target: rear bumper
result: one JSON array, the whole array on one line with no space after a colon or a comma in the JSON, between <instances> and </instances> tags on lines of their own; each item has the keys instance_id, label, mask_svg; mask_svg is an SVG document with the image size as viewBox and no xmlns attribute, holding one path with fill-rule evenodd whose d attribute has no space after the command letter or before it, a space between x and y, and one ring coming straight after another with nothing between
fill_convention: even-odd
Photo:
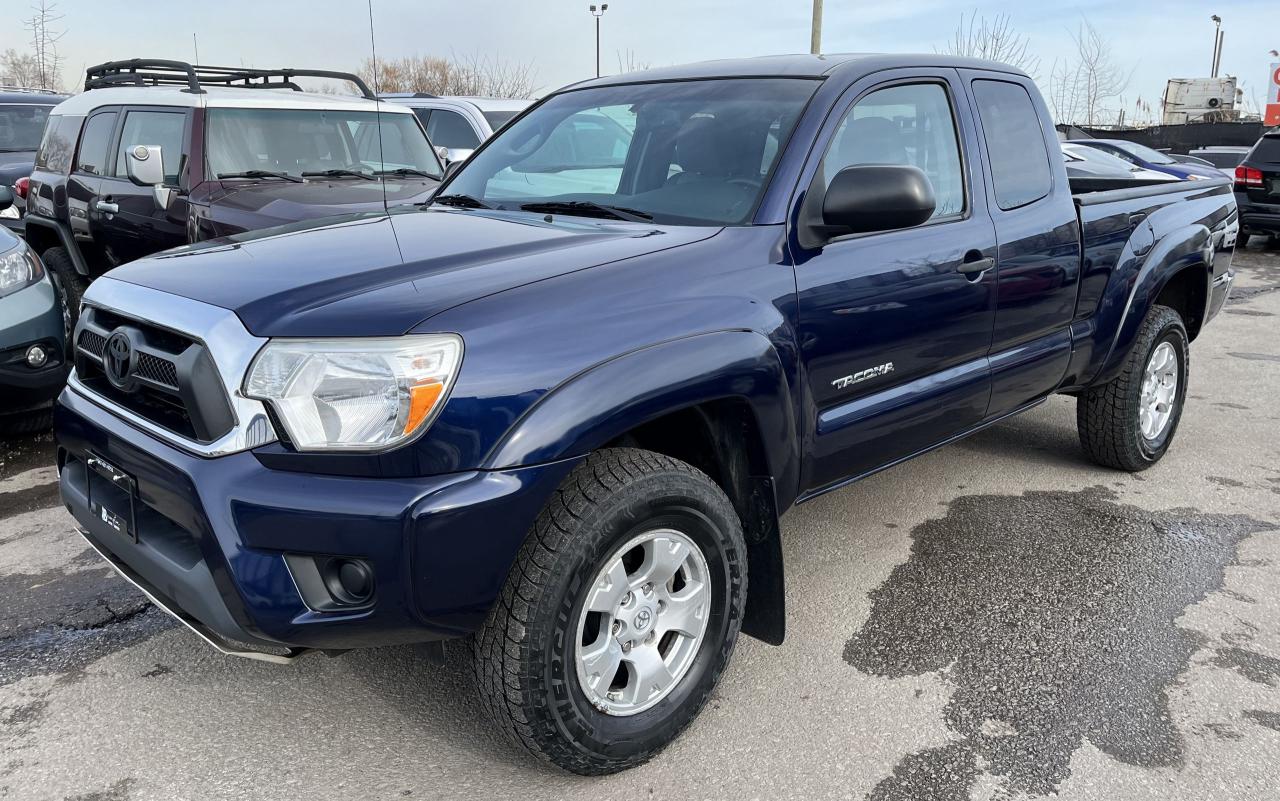
<instances>
[{"instance_id":1,"label":"rear bumper","mask_svg":"<svg viewBox=\"0 0 1280 801\"><path fill-rule=\"evenodd\" d=\"M250 451L212 459L188 454L128 425L80 394L67 389L59 399L55 416L62 499L95 549L160 604L220 650L277 651L282 649L343 649L439 639L469 633L481 623L496 598L528 529L543 505L573 465L573 461L506 471L478 471L415 479L324 476L266 469ZM372 568L375 589L371 604L350 612L309 607L284 558L334 556L361 559ZM136 484L132 505L136 542L91 513L89 495L127 514L129 493L116 494L85 463L93 455L126 472Z\"/></svg>"},{"instance_id":2,"label":"rear bumper","mask_svg":"<svg viewBox=\"0 0 1280 801\"><path fill-rule=\"evenodd\" d=\"M1255 233L1280 233L1280 203L1274 204L1265 204L1248 201L1241 193L1236 193L1237 202L1242 226Z\"/></svg>"}]
</instances>

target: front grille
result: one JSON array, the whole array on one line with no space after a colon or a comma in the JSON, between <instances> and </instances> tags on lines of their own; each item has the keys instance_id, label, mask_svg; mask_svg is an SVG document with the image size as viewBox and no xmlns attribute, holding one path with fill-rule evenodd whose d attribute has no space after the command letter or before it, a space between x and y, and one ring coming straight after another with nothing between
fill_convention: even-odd
<instances>
[{"instance_id":1,"label":"front grille","mask_svg":"<svg viewBox=\"0 0 1280 801\"><path fill-rule=\"evenodd\" d=\"M139 416L181 437L201 443L211 442L230 432L234 425L234 415L211 356L203 344L192 338L143 320L127 317L108 310L85 305L74 335L76 375L83 386ZM123 334L133 355L122 374L107 375L111 355L108 341L117 333Z\"/></svg>"}]
</instances>

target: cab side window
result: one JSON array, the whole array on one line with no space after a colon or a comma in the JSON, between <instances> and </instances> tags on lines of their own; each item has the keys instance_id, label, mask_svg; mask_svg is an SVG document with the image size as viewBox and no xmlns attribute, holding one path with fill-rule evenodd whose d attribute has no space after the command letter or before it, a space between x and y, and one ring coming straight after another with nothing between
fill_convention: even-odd
<instances>
[{"instance_id":1,"label":"cab side window","mask_svg":"<svg viewBox=\"0 0 1280 801\"><path fill-rule=\"evenodd\" d=\"M181 159L183 152L186 115L181 112L141 111L129 111L126 116L117 156L114 174L118 177L127 177L126 160L128 152L137 145L159 145L162 149L162 157L166 184L174 185L178 183Z\"/></svg>"},{"instance_id":2,"label":"cab side window","mask_svg":"<svg viewBox=\"0 0 1280 801\"><path fill-rule=\"evenodd\" d=\"M990 162L993 186L998 206L1003 210L1010 210L1036 201L1048 195L1051 187L1052 175L1041 122L1030 96L1025 88L1015 83L991 80L975 80L972 86Z\"/></svg>"},{"instance_id":3,"label":"cab side window","mask_svg":"<svg viewBox=\"0 0 1280 801\"><path fill-rule=\"evenodd\" d=\"M451 149L474 149L479 146L480 140L468 121L461 114L441 109L434 109L427 124L427 132L428 138L433 146L441 146Z\"/></svg>"},{"instance_id":4,"label":"cab side window","mask_svg":"<svg viewBox=\"0 0 1280 801\"><path fill-rule=\"evenodd\" d=\"M105 174L109 156L109 150L117 116L116 112L105 112L92 115L86 123L81 139L75 170L79 172L97 175Z\"/></svg>"},{"instance_id":5,"label":"cab side window","mask_svg":"<svg viewBox=\"0 0 1280 801\"><path fill-rule=\"evenodd\" d=\"M851 108L840 124L824 157L821 169L824 188L829 187L832 178L843 168L856 165L908 165L920 168L932 184L937 203L933 218L957 215L965 210L965 187L956 126L949 95L942 85L934 82L893 86L874 91L861 99Z\"/></svg>"}]
</instances>

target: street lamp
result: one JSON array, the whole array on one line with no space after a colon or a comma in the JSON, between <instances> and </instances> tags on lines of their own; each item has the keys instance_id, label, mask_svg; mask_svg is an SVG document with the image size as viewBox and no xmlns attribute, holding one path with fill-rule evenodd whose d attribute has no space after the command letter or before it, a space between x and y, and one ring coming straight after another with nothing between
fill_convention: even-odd
<instances>
[{"instance_id":1,"label":"street lamp","mask_svg":"<svg viewBox=\"0 0 1280 801\"><path fill-rule=\"evenodd\" d=\"M1210 19L1215 23L1215 29L1213 55L1211 65L1211 77L1217 78L1220 60L1220 51L1222 43L1221 24L1221 17L1215 13Z\"/></svg>"},{"instance_id":2,"label":"street lamp","mask_svg":"<svg viewBox=\"0 0 1280 801\"><path fill-rule=\"evenodd\" d=\"M608 4L602 4L598 7L590 4L589 9L591 13L595 18L596 28L596 76L600 78L600 18L608 8Z\"/></svg>"}]
</instances>

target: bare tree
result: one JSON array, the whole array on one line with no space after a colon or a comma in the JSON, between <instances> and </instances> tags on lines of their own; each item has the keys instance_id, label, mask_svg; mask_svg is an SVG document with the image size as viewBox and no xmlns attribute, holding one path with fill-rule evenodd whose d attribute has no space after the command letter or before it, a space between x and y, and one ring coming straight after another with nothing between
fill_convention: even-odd
<instances>
[{"instance_id":1,"label":"bare tree","mask_svg":"<svg viewBox=\"0 0 1280 801\"><path fill-rule=\"evenodd\" d=\"M1077 51L1073 57L1055 62L1050 77L1049 101L1058 122L1091 125L1103 124L1116 116L1116 112L1106 109L1107 103L1121 96L1131 82L1132 70L1127 70L1117 62L1112 52L1110 44L1088 20L1082 20L1076 32L1070 35Z\"/></svg>"},{"instance_id":2,"label":"bare tree","mask_svg":"<svg viewBox=\"0 0 1280 801\"><path fill-rule=\"evenodd\" d=\"M506 61L475 54L460 57L456 55L449 59L435 56L419 56L377 61L375 74L373 59L365 59L358 72L361 78L374 85L381 92L422 92L440 95L471 95L520 98L532 96L537 90L532 64Z\"/></svg>"},{"instance_id":3,"label":"bare tree","mask_svg":"<svg viewBox=\"0 0 1280 801\"><path fill-rule=\"evenodd\" d=\"M63 59L58 50L58 41L65 35L65 31L54 27L64 16L56 12L56 4L45 0L39 0L30 7L34 15L24 22L24 26L31 36L32 48L31 56L35 59L36 79L33 83L41 88L60 89L62 82L61 71Z\"/></svg>"},{"instance_id":4,"label":"bare tree","mask_svg":"<svg viewBox=\"0 0 1280 801\"><path fill-rule=\"evenodd\" d=\"M633 51L629 49L624 52L618 50L617 57L620 73L624 73L647 70L651 68L652 64L647 61L638 59Z\"/></svg>"},{"instance_id":5,"label":"bare tree","mask_svg":"<svg viewBox=\"0 0 1280 801\"><path fill-rule=\"evenodd\" d=\"M980 18L976 9L971 12L967 20L963 13L953 38L940 52L951 55L974 57L1005 63L1018 68L1033 78L1037 76L1041 59L1032 49L1028 38L1016 32L1008 15L998 13L989 23L985 16Z\"/></svg>"},{"instance_id":6,"label":"bare tree","mask_svg":"<svg viewBox=\"0 0 1280 801\"><path fill-rule=\"evenodd\" d=\"M0 55L0 84L28 87L37 86L40 82L40 72L36 58L31 54L21 53L10 47Z\"/></svg>"}]
</instances>

